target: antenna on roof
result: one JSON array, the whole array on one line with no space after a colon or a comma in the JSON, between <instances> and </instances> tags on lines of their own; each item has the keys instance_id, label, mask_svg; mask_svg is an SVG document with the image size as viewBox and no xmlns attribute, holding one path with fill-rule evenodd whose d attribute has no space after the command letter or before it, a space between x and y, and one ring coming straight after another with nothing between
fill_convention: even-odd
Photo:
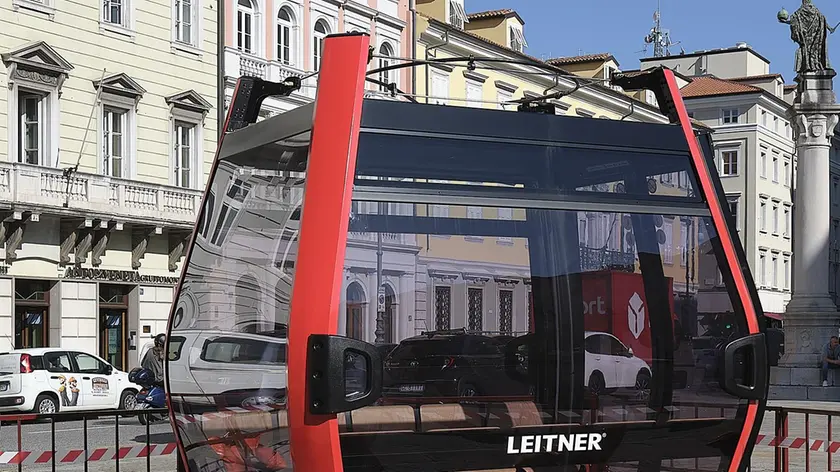
<instances>
[{"instance_id":1,"label":"antenna on roof","mask_svg":"<svg viewBox=\"0 0 840 472\"><path fill-rule=\"evenodd\" d=\"M672 42L670 36L670 31L662 29L661 18L661 0L657 0L657 8L653 15L654 25L644 39L645 45L643 50L646 54L648 45L652 44L654 49L653 53L653 57L665 57L671 55L670 50L671 46L680 44L680 42Z\"/></svg>"}]
</instances>

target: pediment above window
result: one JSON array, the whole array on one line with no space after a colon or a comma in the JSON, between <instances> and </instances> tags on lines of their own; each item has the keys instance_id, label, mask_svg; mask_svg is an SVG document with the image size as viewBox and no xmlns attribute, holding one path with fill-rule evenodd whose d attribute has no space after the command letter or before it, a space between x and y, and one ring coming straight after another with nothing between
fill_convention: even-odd
<instances>
[{"instance_id":1,"label":"pediment above window","mask_svg":"<svg viewBox=\"0 0 840 472\"><path fill-rule=\"evenodd\" d=\"M25 45L19 48L0 55L0 57L8 69L9 85L10 89L17 82L27 83L33 85L39 86L39 88L48 87L60 89L70 70L74 68L73 66L44 41L37 41Z\"/></svg>"},{"instance_id":2,"label":"pediment above window","mask_svg":"<svg viewBox=\"0 0 840 472\"><path fill-rule=\"evenodd\" d=\"M171 112L175 119L193 122L197 122L204 119L208 112L213 108L212 104L199 94L193 90L187 90L165 98L165 101L170 107Z\"/></svg>"},{"instance_id":3,"label":"pediment above window","mask_svg":"<svg viewBox=\"0 0 840 472\"><path fill-rule=\"evenodd\" d=\"M193 90L188 90L165 98L166 103L172 106L190 109L196 111L207 112L213 108L212 104L205 99L199 94Z\"/></svg>"},{"instance_id":4,"label":"pediment above window","mask_svg":"<svg viewBox=\"0 0 840 472\"><path fill-rule=\"evenodd\" d=\"M133 79L125 73L120 73L108 76L101 80L95 80L92 82L95 89L97 89L101 86L103 95L109 95L115 97L121 97L127 99L132 99L136 104L147 91Z\"/></svg>"}]
</instances>

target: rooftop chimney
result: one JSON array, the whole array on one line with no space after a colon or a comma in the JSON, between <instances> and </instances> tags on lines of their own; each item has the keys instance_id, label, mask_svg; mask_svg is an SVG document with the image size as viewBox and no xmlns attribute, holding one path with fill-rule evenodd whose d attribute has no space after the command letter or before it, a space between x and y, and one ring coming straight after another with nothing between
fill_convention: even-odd
<instances>
[{"instance_id":1,"label":"rooftop chimney","mask_svg":"<svg viewBox=\"0 0 840 472\"><path fill-rule=\"evenodd\" d=\"M735 47L741 49L748 48L748 44L745 42L737 42Z\"/></svg>"}]
</instances>

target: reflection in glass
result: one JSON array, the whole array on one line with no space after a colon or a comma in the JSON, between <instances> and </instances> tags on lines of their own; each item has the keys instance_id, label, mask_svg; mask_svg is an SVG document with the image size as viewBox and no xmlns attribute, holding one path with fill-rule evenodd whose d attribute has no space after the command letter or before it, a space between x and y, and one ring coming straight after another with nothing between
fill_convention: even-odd
<instances>
[{"instance_id":1,"label":"reflection in glass","mask_svg":"<svg viewBox=\"0 0 840 472\"><path fill-rule=\"evenodd\" d=\"M250 454L264 462L250 462L245 470L275 469L284 462L290 471L288 424L285 408L286 394L288 320L304 185L303 174L298 164L305 155L309 135L302 135L220 160L216 165L176 305L167 367L172 404L177 416L186 419L178 423L178 433L196 470L216 467L237 448L251 441ZM207 412L228 412L198 421Z\"/></svg>"}]
</instances>

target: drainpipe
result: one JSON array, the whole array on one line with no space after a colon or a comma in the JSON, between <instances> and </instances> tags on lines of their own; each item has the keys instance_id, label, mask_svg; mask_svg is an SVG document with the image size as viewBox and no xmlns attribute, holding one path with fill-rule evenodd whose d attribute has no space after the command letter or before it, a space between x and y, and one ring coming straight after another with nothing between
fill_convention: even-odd
<instances>
[{"instance_id":1,"label":"drainpipe","mask_svg":"<svg viewBox=\"0 0 840 472\"><path fill-rule=\"evenodd\" d=\"M224 132L223 128L225 121L226 114L225 111L225 90L226 86L224 53L225 49L225 4L227 0L217 0L217 89L217 128L220 140Z\"/></svg>"},{"instance_id":2,"label":"drainpipe","mask_svg":"<svg viewBox=\"0 0 840 472\"><path fill-rule=\"evenodd\" d=\"M432 56L429 52L449 44L449 38L448 31L445 31L443 36L444 40L443 42L432 46L425 49L425 61L427 62L424 66L425 74L425 88L424 92L425 98L425 103L429 104L429 96L430 78L428 61L429 61Z\"/></svg>"},{"instance_id":3,"label":"drainpipe","mask_svg":"<svg viewBox=\"0 0 840 472\"><path fill-rule=\"evenodd\" d=\"M417 46L416 23L417 19L416 10L416 0L409 0L409 10L411 18L411 59L416 61L417 55ZM417 94L416 85L417 87L416 69L412 68L411 78L412 76L411 90L411 94Z\"/></svg>"}]
</instances>

